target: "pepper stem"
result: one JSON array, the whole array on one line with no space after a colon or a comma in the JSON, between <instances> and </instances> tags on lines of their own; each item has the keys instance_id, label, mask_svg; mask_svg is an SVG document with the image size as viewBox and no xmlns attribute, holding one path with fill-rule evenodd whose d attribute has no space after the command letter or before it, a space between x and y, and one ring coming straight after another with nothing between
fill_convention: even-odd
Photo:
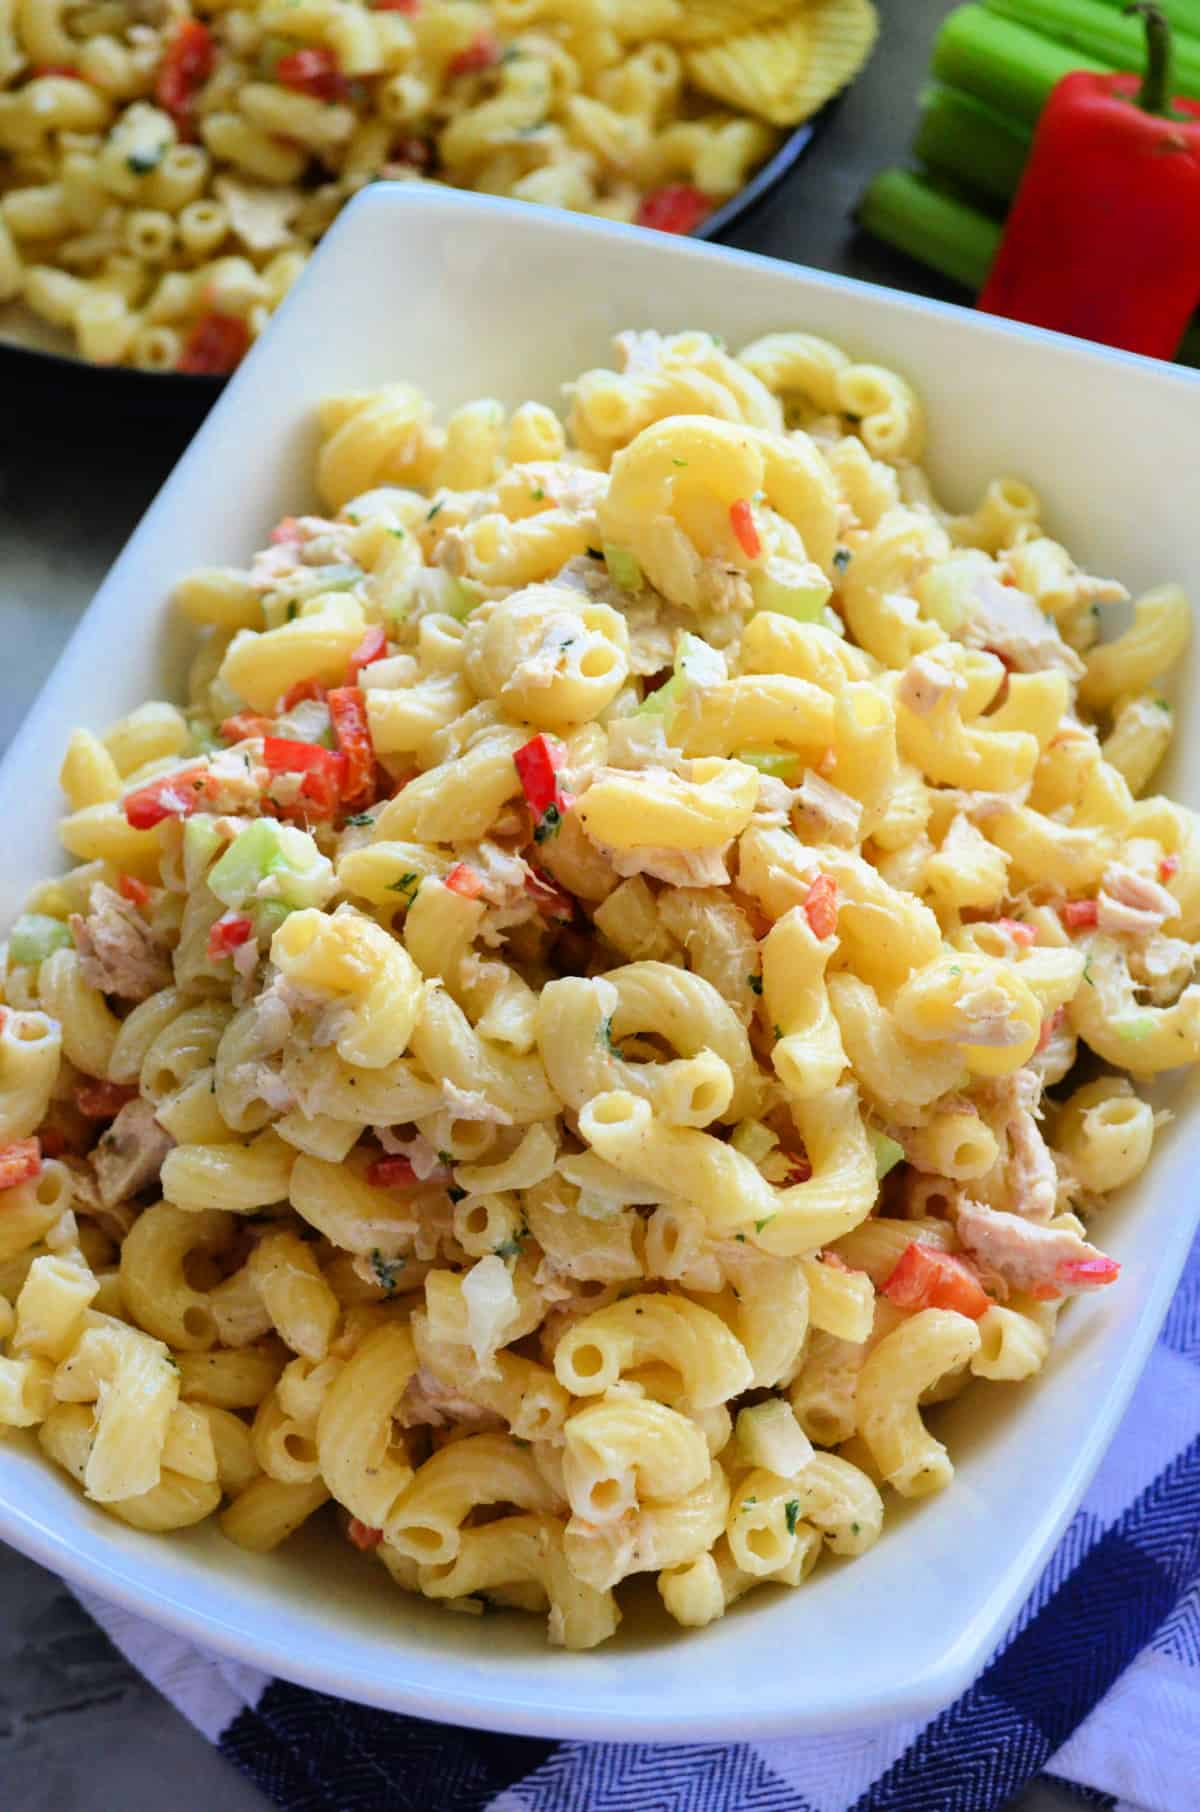
<instances>
[{"instance_id":1,"label":"pepper stem","mask_svg":"<svg viewBox=\"0 0 1200 1812\"><path fill-rule=\"evenodd\" d=\"M1124 15L1139 15L1145 20L1147 49L1146 68L1142 84L1135 103L1146 112L1156 115L1170 115L1174 83L1173 76L1174 50L1171 28L1161 6L1140 0L1123 8Z\"/></svg>"}]
</instances>

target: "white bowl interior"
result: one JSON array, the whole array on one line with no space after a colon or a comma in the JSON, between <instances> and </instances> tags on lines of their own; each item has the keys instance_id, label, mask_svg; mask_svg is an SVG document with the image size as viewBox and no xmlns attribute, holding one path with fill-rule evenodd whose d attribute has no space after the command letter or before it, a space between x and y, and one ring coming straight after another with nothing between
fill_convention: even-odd
<instances>
[{"instance_id":1,"label":"white bowl interior","mask_svg":"<svg viewBox=\"0 0 1200 1812\"><path fill-rule=\"evenodd\" d=\"M999 473L1027 477L1044 496L1049 526L1087 566L1139 588L1175 576L1200 591L1200 468L1195 459L1200 381L1168 367L745 255L448 191L396 192L379 185L344 213L267 335L238 374L106 582L6 759L0 778L0 820L14 827L0 881L0 909L10 918L33 881L62 862L53 837L58 759L72 725L100 726L179 676L184 644L163 609L173 579L195 563L244 562L279 516L309 500L314 402L331 391L415 378L443 410L477 395L559 402L561 384L608 357L611 334L623 327L706 327L736 346L765 331L804 327L905 372L922 392L930 419L929 465L948 502L963 508ZM74 1579L252 1664L345 1696L459 1722L565 1736L707 1739L860 1724L937 1705L959 1688L1003 1629L1098 1462L1152 1342L1186 1252L1198 1205L1188 1179L1191 1113L1181 1113L1144 1181L1113 1208L1104 1239L1126 1266L1119 1288L1072 1306L1045 1377L1034 1387L978 1388L940 1415L960 1471L951 1490L915 1511L890 1512L883 1541L852 1568L826 1561L799 1593L759 1592L706 1632L681 1634L639 1593L618 1642L580 1657L545 1649L540 1619L449 1616L388 1588L382 1574L339 1543L308 1532L275 1557L250 1558L207 1529L167 1540L139 1535L99 1513L19 1439L0 1447L0 1534ZM1169 779L1195 805L1199 724L1185 712Z\"/></svg>"}]
</instances>

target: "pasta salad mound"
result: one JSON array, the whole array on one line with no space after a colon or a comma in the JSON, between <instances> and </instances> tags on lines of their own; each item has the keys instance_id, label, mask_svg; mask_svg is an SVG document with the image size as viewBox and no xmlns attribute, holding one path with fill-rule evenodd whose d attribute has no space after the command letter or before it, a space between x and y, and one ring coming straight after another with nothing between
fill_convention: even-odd
<instances>
[{"instance_id":1,"label":"pasta salad mound","mask_svg":"<svg viewBox=\"0 0 1200 1812\"><path fill-rule=\"evenodd\" d=\"M1072 1296L1113 1286L1120 1270L1095 1231L1108 1195L1143 1170L1162 1118L1134 1086L1200 1057L1200 836L1194 814L1148 789L1172 731L1158 683L1187 645L1188 604L1171 583L1136 599L1128 628L1100 639L1122 585L1087 573L1047 531L1028 485L1000 477L967 515L942 508L923 472L923 408L903 377L805 332L770 333L733 355L710 333L632 331L568 388L567 413L481 398L445 419L406 381L329 398L321 408L316 513L285 517L247 565L190 572L174 602L200 634L184 705L153 701L66 747L61 840L76 865L38 888L8 935L0 1022L0 1426L27 1428L96 1505L137 1528L164 1532L215 1517L231 1542L266 1552L322 1510L404 1590L475 1613L492 1603L543 1615L552 1642L585 1649L614 1634L624 1580L648 1571L671 1618L696 1628L762 1582L800 1586L827 1548L854 1557L879 1539L888 1500L942 1491L955 1471L931 1405L1039 1373Z\"/></svg>"}]
</instances>

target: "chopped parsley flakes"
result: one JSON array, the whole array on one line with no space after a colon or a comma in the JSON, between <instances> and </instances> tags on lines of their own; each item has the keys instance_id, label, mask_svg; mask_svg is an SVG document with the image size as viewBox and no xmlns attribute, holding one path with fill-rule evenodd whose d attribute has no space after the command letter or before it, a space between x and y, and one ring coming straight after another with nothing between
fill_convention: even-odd
<instances>
[{"instance_id":1,"label":"chopped parsley flakes","mask_svg":"<svg viewBox=\"0 0 1200 1812\"><path fill-rule=\"evenodd\" d=\"M751 974L747 976L747 983L753 993L759 996L763 994L763 981L760 975Z\"/></svg>"},{"instance_id":2,"label":"chopped parsley flakes","mask_svg":"<svg viewBox=\"0 0 1200 1812\"><path fill-rule=\"evenodd\" d=\"M406 906L411 906L421 885L421 875L415 872L409 872L400 876L398 880L388 885L387 890L397 892L402 895Z\"/></svg>"},{"instance_id":3,"label":"chopped parsley flakes","mask_svg":"<svg viewBox=\"0 0 1200 1812\"><path fill-rule=\"evenodd\" d=\"M403 1256L392 1259L385 1258L379 1248L373 1248L370 1254L371 1268L376 1281L389 1297L395 1294L399 1272L404 1268L406 1261Z\"/></svg>"},{"instance_id":4,"label":"chopped parsley flakes","mask_svg":"<svg viewBox=\"0 0 1200 1812\"><path fill-rule=\"evenodd\" d=\"M838 573L844 573L850 563L852 557L851 550L840 547L835 550L833 557L833 564Z\"/></svg>"},{"instance_id":5,"label":"chopped parsley flakes","mask_svg":"<svg viewBox=\"0 0 1200 1812\"><path fill-rule=\"evenodd\" d=\"M787 1532L790 1536L795 1534L800 1507L798 1499L787 1500L785 1507L785 1520Z\"/></svg>"},{"instance_id":6,"label":"chopped parsley flakes","mask_svg":"<svg viewBox=\"0 0 1200 1812\"><path fill-rule=\"evenodd\" d=\"M425 520L429 522L434 520L444 506L444 500L439 500L428 510Z\"/></svg>"}]
</instances>

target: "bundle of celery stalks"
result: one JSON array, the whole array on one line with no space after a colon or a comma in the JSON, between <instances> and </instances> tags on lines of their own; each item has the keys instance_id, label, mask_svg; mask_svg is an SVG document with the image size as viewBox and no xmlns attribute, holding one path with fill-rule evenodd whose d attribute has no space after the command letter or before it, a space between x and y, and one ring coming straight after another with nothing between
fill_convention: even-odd
<instances>
[{"instance_id":1,"label":"bundle of celery stalks","mask_svg":"<svg viewBox=\"0 0 1200 1812\"><path fill-rule=\"evenodd\" d=\"M1040 111L1057 81L1073 70L1141 72L1145 51L1142 19L1121 15L1122 0L984 0L957 8L947 18L935 41L931 74L913 147L919 170L889 169L873 180L859 207L858 221L868 231L976 293L982 286L1000 240L1004 216L1020 180ZM1164 0L1163 8L1175 34L1174 93L1200 99L1200 0ZM1176 358L1200 366L1200 316L1187 333Z\"/></svg>"}]
</instances>

